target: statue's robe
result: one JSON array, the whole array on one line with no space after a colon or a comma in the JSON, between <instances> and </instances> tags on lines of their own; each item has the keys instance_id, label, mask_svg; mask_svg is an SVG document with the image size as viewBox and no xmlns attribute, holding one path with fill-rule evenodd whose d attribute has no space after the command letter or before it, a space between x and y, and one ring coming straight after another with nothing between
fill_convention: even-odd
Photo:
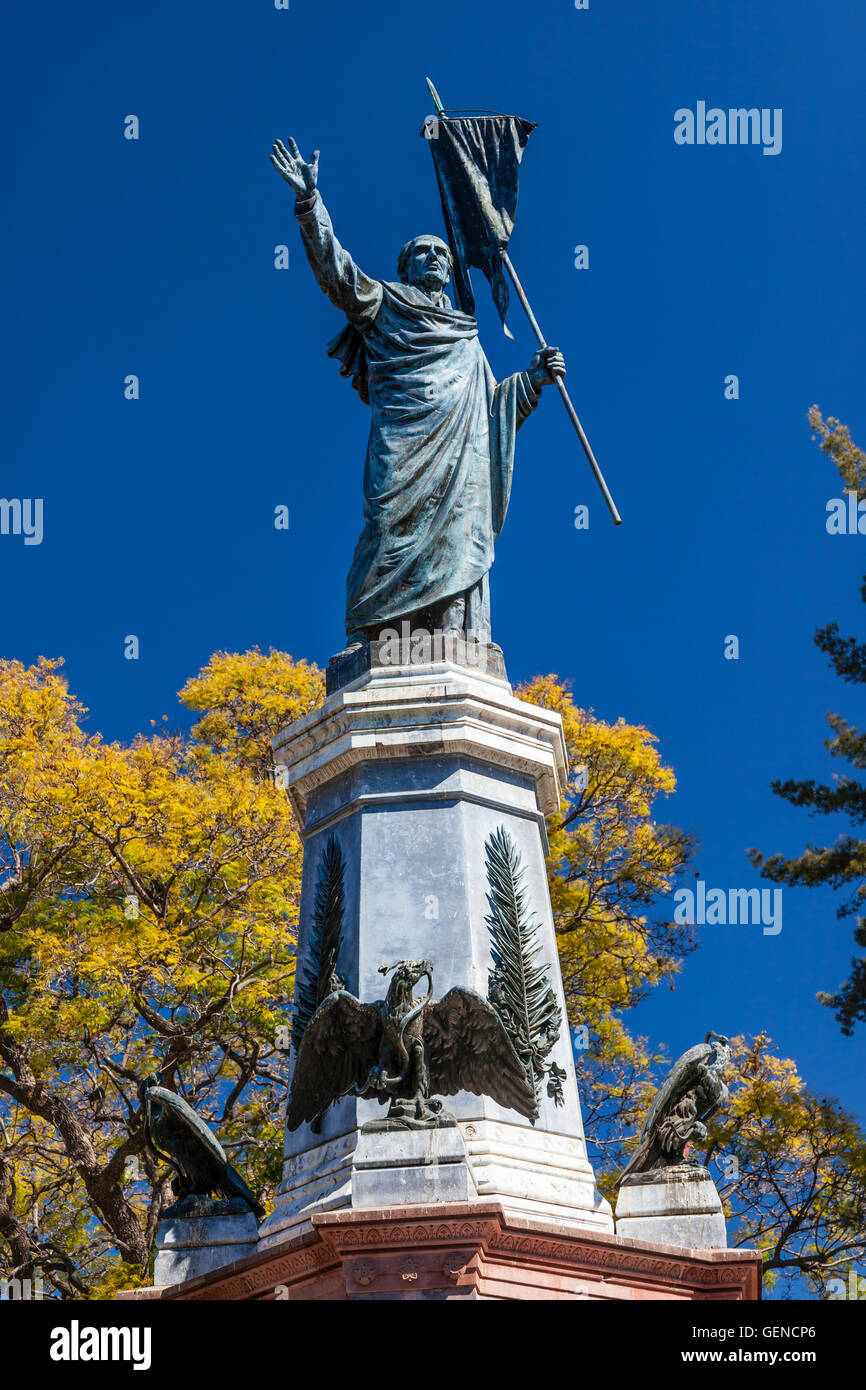
<instances>
[{"instance_id":1,"label":"statue's robe","mask_svg":"<svg viewBox=\"0 0 866 1390\"><path fill-rule=\"evenodd\" d=\"M364 478L364 524L347 581L346 633L376 635L384 627L467 596L464 624L481 641L490 641L488 574L509 501L517 430L540 398L524 371L497 384L480 345L475 318L453 308L445 293L433 296L416 286L371 280L336 241L328 214L318 194L295 205L305 249L320 287L348 319L348 326L328 347L372 411Z\"/></svg>"}]
</instances>

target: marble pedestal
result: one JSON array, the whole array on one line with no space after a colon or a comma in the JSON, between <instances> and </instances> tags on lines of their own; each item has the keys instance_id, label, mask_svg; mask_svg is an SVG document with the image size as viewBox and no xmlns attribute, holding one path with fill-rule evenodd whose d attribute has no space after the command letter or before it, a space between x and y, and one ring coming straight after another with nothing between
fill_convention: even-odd
<instances>
[{"instance_id":1,"label":"marble pedestal","mask_svg":"<svg viewBox=\"0 0 866 1390\"><path fill-rule=\"evenodd\" d=\"M183 1217L165 1218L158 1224L154 1270L154 1284L158 1286L175 1285L206 1274L242 1259L257 1250L258 1224L255 1216L250 1210L242 1213L193 1218Z\"/></svg>"},{"instance_id":2,"label":"marble pedestal","mask_svg":"<svg viewBox=\"0 0 866 1390\"><path fill-rule=\"evenodd\" d=\"M317 878L328 837L335 835L345 862L343 940L337 967L349 990L365 1002L383 998L387 986L378 967L405 957L431 958L436 998L457 984L487 996L492 963L485 842L504 825L522 860L527 898L539 924L538 940L562 1014L562 1028L550 1057L564 1074L561 1106L544 1091L535 1123L485 1097L464 1092L446 1099L465 1148L466 1198L499 1200L506 1210L605 1233L613 1230L610 1207L597 1191L586 1152L545 871L545 816L557 810L568 769L561 720L557 714L517 700L503 676L445 661L420 666L369 666L275 740L275 757L304 834L305 854L300 917L298 976L304 978ZM284 1164L273 1213L260 1229L260 1250L307 1229L316 1213L357 1207L371 1199L369 1156L360 1131L366 1122L385 1117L378 1103L347 1097L327 1111L318 1134L307 1124L285 1136ZM408 1200L429 1201L430 1184L417 1173L406 1176Z\"/></svg>"},{"instance_id":3,"label":"marble pedestal","mask_svg":"<svg viewBox=\"0 0 866 1390\"><path fill-rule=\"evenodd\" d=\"M707 1168L683 1164L667 1169L662 1177L645 1182L640 1178L620 1187L616 1207L616 1230L618 1235L632 1239L705 1250L727 1248L726 1225L720 1197Z\"/></svg>"},{"instance_id":4,"label":"marble pedestal","mask_svg":"<svg viewBox=\"0 0 866 1390\"><path fill-rule=\"evenodd\" d=\"M467 1201L477 1195L462 1135L457 1124L446 1128L362 1133L353 1156L352 1205L361 1208L403 1207L410 1204Z\"/></svg>"}]
</instances>

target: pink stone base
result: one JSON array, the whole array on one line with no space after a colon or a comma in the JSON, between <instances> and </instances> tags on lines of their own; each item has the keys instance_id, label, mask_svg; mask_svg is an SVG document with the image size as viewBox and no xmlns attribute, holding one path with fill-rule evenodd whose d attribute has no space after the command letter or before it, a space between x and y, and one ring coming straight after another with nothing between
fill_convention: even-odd
<instances>
[{"instance_id":1,"label":"pink stone base","mask_svg":"<svg viewBox=\"0 0 866 1390\"><path fill-rule=\"evenodd\" d=\"M559 1224L505 1213L499 1203L492 1202L330 1212L313 1217L313 1230L185 1284L126 1291L116 1297L127 1300L411 1300L424 1299L541 1300L758 1300L761 1296L761 1258L757 1250L685 1250L602 1234L576 1232Z\"/></svg>"}]
</instances>

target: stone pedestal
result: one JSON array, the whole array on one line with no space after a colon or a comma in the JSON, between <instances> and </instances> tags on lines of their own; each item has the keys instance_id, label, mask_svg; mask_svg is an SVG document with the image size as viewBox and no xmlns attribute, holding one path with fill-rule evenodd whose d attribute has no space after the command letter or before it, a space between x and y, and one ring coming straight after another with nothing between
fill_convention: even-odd
<instances>
[{"instance_id":1,"label":"stone pedestal","mask_svg":"<svg viewBox=\"0 0 866 1390\"><path fill-rule=\"evenodd\" d=\"M556 713L516 700L505 677L450 661L394 668L369 661L350 682L328 695L322 708L293 725L275 741L276 760L304 833L305 853L300 919L298 978L304 978L318 870L330 835L336 836L345 863L343 941L337 966L348 990L366 1003L385 996L381 965L407 957L432 959L436 998L458 985L487 997L492 963L485 842L503 826L521 857L528 903L539 924L537 940L562 1013L562 1027L550 1058L563 1074L562 1105L543 1088L535 1124L486 1097L464 1092L446 1099L464 1144L469 1197L498 1199L507 1210L602 1232L613 1231L610 1207L597 1191L586 1152L546 877L545 816L557 810L568 770L561 719ZM309 1230L314 1214L366 1204L375 1186L361 1126L386 1114L377 1102L347 1097L328 1110L317 1133L308 1124L286 1135L283 1173L273 1213L261 1228L261 1249L272 1247L296 1231ZM400 1180L411 1200L425 1201L437 1183L443 1199L457 1173L419 1175L411 1161Z\"/></svg>"},{"instance_id":2,"label":"stone pedestal","mask_svg":"<svg viewBox=\"0 0 866 1390\"><path fill-rule=\"evenodd\" d=\"M353 1158L352 1205L362 1208L402 1207L415 1203L427 1204L466 1201L476 1196L476 1191L460 1129L455 1125L445 1128L361 1133Z\"/></svg>"},{"instance_id":3,"label":"stone pedestal","mask_svg":"<svg viewBox=\"0 0 866 1390\"><path fill-rule=\"evenodd\" d=\"M326 674L326 694L331 695L377 668L393 669L402 664L416 667L422 664L441 663L465 667L491 675L508 682L502 649L496 644L471 641L452 633L418 634L426 651L413 642L409 623L404 621L392 630L394 638L364 642L338 653L329 661Z\"/></svg>"},{"instance_id":4,"label":"stone pedestal","mask_svg":"<svg viewBox=\"0 0 866 1390\"><path fill-rule=\"evenodd\" d=\"M693 1249L723 1249L727 1248L726 1227L720 1196L707 1169L684 1164L666 1169L662 1176L646 1175L647 1181L640 1176L620 1188L616 1208L616 1233L631 1239L683 1246Z\"/></svg>"},{"instance_id":5,"label":"stone pedestal","mask_svg":"<svg viewBox=\"0 0 866 1390\"><path fill-rule=\"evenodd\" d=\"M601 1301L623 1303L648 1300L685 1301L749 1301L761 1298L761 1255L755 1250L689 1250L641 1242L565 1223L507 1214L500 1203L479 1201L313 1213L308 1229L229 1267L173 1287L130 1290L117 1295L121 1300L260 1301Z\"/></svg>"},{"instance_id":6,"label":"stone pedestal","mask_svg":"<svg viewBox=\"0 0 866 1390\"><path fill-rule=\"evenodd\" d=\"M158 1286L180 1284L242 1259L257 1250L258 1224L255 1216L250 1210L246 1212L195 1218L171 1217L162 1220L157 1228L154 1284Z\"/></svg>"}]
</instances>

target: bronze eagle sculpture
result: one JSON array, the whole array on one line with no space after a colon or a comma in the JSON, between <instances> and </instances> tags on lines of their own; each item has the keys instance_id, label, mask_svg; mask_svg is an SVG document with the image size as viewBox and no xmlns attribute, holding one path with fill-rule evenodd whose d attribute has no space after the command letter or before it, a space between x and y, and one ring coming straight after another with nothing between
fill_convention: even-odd
<instances>
[{"instance_id":1,"label":"bronze eagle sculpture","mask_svg":"<svg viewBox=\"0 0 866 1390\"><path fill-rule=\"evenodd\" d=\"M138 1086L148 1144L156 1155L169 1163L176 1173L172 1188L177 1200L163 1215L202 1215L195 1198L206 1199L213 1193L230 1200L241 1200L260 1220L265 1214L264 1209L228 1159L223 1148L209 1127L181 1096L162 1086L162 1074L147 1076Z\"/></svg>"},{"instance_id":2,"label":"bronze eagle sculpture","mask_svg":"<svg viewBox=\"0 0 866 1390\"><path fill-rule=\"evenodd\" d=\"M329 1105L350 1094L390 1105L386 1120L372 1122L375 1128L429 1128L456 1123L433 1095L451 1095L463 1090L484 1095L532 1120L537 1114L536 1098L527 1074L497 1014L487 1000L472 990L455 987L434 1003L431 960L402 960L379 968L382 975L393 973L385 999L366 1004L344 989L336 989L323 1000L307 1024L298 1053L291 1089L287 1121L289 1131L320 1117ZM425 976L428 984L425 997L414 999L412 989Z\"/></svg>"},{"instance_id":3,"label":"bronze eagle sculpture","mask_svg":"<svg viewBox=\"0 0 866 1390\"><path fill-rule=\"evenodd\" d=\"M710 1031L704 1043L696 1045L681 1055L669 1072L657 1093L642 1126L638 1147L620 1177L620 1185L639 1176L684 1163L697 1166L701 1161L689 1155L693 1142L703 1142L707 1136L706 1121L716 1114L727 1101L729 1093L723 1077L731 1056L728 1038Z\"/></svg>"}]
</instances>

